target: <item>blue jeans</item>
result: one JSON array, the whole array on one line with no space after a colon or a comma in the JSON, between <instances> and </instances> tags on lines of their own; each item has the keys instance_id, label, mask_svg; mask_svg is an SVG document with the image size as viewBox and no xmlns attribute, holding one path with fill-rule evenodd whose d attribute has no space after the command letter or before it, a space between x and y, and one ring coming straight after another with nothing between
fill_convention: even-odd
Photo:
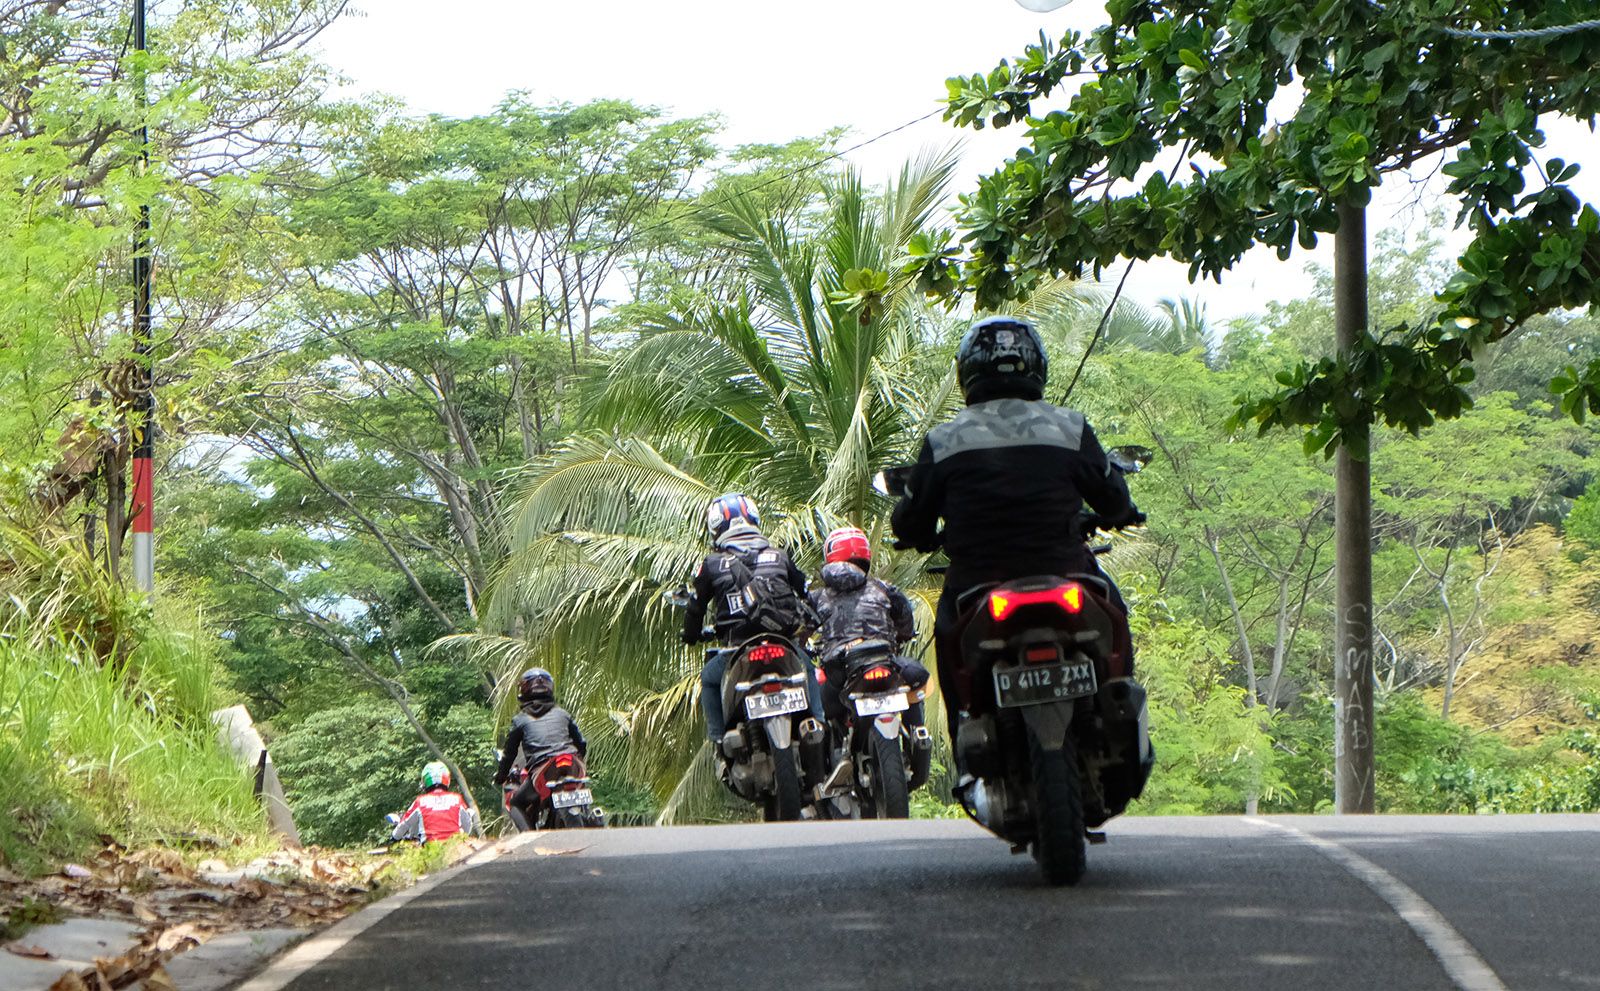
<instances>
[{"instance_id":1,"label":"blue jeans","mask_svg":"<svg viewBox=\"0 0 1600 991\"><path fill-rule=\"evenodd\" d=\"M706 660L701 673L701 706L705 718L708 737L718 745L727 728L722 695L722 682L728 662L734 652L734 648L719 648L706 651ZM810 714L821 722L823 718L822 695L817 681L815 666L806 660L804 665L807 681L807 691Z\"/></svg>"}]
</instances>

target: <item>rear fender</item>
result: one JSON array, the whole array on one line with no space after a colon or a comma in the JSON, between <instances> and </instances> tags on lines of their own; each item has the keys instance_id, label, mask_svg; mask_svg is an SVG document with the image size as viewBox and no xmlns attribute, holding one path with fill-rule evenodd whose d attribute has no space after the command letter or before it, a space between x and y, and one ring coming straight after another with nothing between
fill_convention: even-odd
<instances>
[{"instance_id":1,"label":"rear fender","mask_svg":"<svg viewBox=\"0 0 1600 991\"><path fill-rule=\"evenodd\" d=\"M761 720L769 741L773 750L787 750L793 745L793 721L786 716L775 716Z\"/></svg>"},{"instance_id":2,"label":"rear fender","mask_svg":"<svg viewBox=\"0 0 1600 991\"><path fill-rule=\"evenodd\" d=\"M1042 749L1048 752L1059 751L1064 746L1073 716L1075 707L1072 700L1028 706L1021 709L1027 727L1039 742Z\"/></svg>"},{"instance_id":3,"label":"rear fender","mask_svg":"<svg viewBox=\"0 0 1600 991\"><path fill-rule=\"evenodd\" d=\"M897 740L901 734L903 719L901 713L889 713L878 716L873 719L873 728L886 739Z\"/></svg>"}]
</instances>

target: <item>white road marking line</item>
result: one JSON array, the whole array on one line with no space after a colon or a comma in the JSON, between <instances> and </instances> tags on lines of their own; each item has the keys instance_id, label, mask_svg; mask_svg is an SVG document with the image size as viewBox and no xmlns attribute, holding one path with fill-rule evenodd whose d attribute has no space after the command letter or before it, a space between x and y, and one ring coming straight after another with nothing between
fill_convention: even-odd
<instances>
[{"instance_id":1,"label":"white road marking line","mask_svg":"<svg viewBox=\"0 0 1600 991\"><path fill-rule=\"evenodd\" d=\"M233 991L278 991L322 962L353 939L411 901L448 879L468 869L491 861L539 838L541 834L530 831L496 843L474 854L455 867L429 877L410 888L372 904L316 935L300 943L248 981L236 987Z\"/></svg>"},{"instance_id":2,"label":"white road marking line","mask_svg":"<svg viewBox=\"0 0 1600 991\"><path fill-rule=\"evenodd\" d=\"M1413 890L1383 868L1336 842L1286 825L1255 817L1243 817L1245 822L1278 830L1312 846L1360 880L1388 904L1417 935L1439 961L1446 973L1461 991L1507 991L1506 986L1466 939L1429 903Z\"/></svg>"}]
</instances>

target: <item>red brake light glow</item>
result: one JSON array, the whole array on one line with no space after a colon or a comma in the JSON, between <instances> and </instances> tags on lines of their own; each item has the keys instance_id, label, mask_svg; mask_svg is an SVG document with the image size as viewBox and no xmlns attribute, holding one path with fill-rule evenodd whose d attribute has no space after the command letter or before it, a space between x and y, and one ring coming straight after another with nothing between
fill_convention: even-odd
<instances>
[{"instance_id":1,"label":"red brake light glow","mask_svg":"<svg viewBox=\"0 0 1600 991\"><path fill-rule=\"evenodd\" d=\"M1057 587L1030 591L1018 591L1012 590L992 592L989 597L989 605L992 617L997 621L1004 621L1020 606L1041 604L1054 604L1069 613L1077 614L1082 610L1084 598L1083 587L1075 583L1068 583Z\"/></svg>"},{"instance_id":2,"label":"red brake light glow","mask_svg":"<svg viewBox=\"0 0 1600 991\"><path fill-rule=\"evenodd\" d=\"M573 755L565 754L557 757L554 762L555 766L560 767L568 767L572 765L574 761Z\"/></svg>"},{"instance_id":3,"label":"red brake light glow","mask_svg":"<svg viewBox=\"0 0 1600 991\"><path fill-rule=\"evenodd\" d=\"M747 655L751 661L771 661L781 659L787 651L781 644L765 643L751 648Z\"/></svg>"},{"instance_id":4,"label":"red brake light glow","mask_svg":"<svg viewBox=\"0 0 1600 991\"><path fill-rule=\"evenodd\" d=\"M880 680L889 677L891 672L886 666L879 666L870 669L865 672L863 676L866 680Z\"/></svg>"}]
</instances>

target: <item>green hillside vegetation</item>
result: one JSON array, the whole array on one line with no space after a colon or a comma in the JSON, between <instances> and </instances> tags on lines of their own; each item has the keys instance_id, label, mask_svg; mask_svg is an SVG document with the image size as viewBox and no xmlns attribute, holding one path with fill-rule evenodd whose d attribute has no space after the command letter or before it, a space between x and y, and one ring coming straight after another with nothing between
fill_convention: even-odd
<instances>
[{"instance_id":1,"label":"green hillside vegetation","mask_svg":"<svg viewBox=\"0 0 1600 991\"><path fill-rule=\"evenodd\" d=\"M366 844L411 796L421 763L445 755L492 818L501 802L489 779L517 671L543 664L590 738L598 799L621 824L750 818L714 779L697 708L700 653L677 643L678 615L662 600L705 552L699 514L711 495L742 489L763 507L769 534L815 574L827 530L848 521L873 534L876 571L908 589L926 632L939 585L920 555L890 551L874 471L909 459L924 432L959 406L950 359L969 314L939 308L901 263L936 246L953 197L954 152L929 151L886 178L839 167L840 131L767 146L727 146L716 121L621 100L540 103L520 94L470 119L411 116L389 103L327 103L326 74L300 47L340 4L192 1L158 26L169 45L150 75L154 168L139 169L116 17L45 17L18 41L44 70L36 84L0 75L7 106L26 107L30 128L0 129L0 232L0 669L0 844L6 863L41 867L109 833L123 842L254 839L264 828L247 779L214 744L211 710L243 701L266 733L304 837L319 844ZM1332 475L1293 435L1225 429L1242 396L1274 391L1277 370L1332 351L1331 277L1245 321L1209 321L1205 293L1144 304L1137 270L1070 395L1107 444L1143 443L1157 454L1131 487L1150 524L1117 537L1107 565L1127 591L1160 763L1139 813L1325 812L1332 800ZM1382 810L1455 813L1600 810L1600 434L1552 409L1551 373L1600 354L1600 317L1591 311L1539 315L1479 355L1470 411L1419 433L1373 432L1378 798ZM158 598L153 608L128 589L128 461L137 432L127 270L137 204L155 202ZM1374 327L1416 318L1455 262L1436 237L1378 236L1370 292ZM1048 343L1058 398L1100 325L1109 286L1044 279L1010 309L1036 320ZM951 815L945 744L921 813Z\"/></svg>"},{"instance_id":2,"label":"green hillside vegetation","mask_svg":"<svg viewBox=\"0 0 1600 991\"><path fill-rule=\"evenodd\" d=\"M221 702L216 635L193 610L174 604L153 614L69 547L42 546L21 530L4 525L4 550L0 552L0 593L8 604L0 633L0 830L0 851L5 863L35 870L84 853L108 833L126 846L157 842L178 846L264 840L266 825L249 776L219 744L209 715Z\"/></svg>"}]
</instances>

